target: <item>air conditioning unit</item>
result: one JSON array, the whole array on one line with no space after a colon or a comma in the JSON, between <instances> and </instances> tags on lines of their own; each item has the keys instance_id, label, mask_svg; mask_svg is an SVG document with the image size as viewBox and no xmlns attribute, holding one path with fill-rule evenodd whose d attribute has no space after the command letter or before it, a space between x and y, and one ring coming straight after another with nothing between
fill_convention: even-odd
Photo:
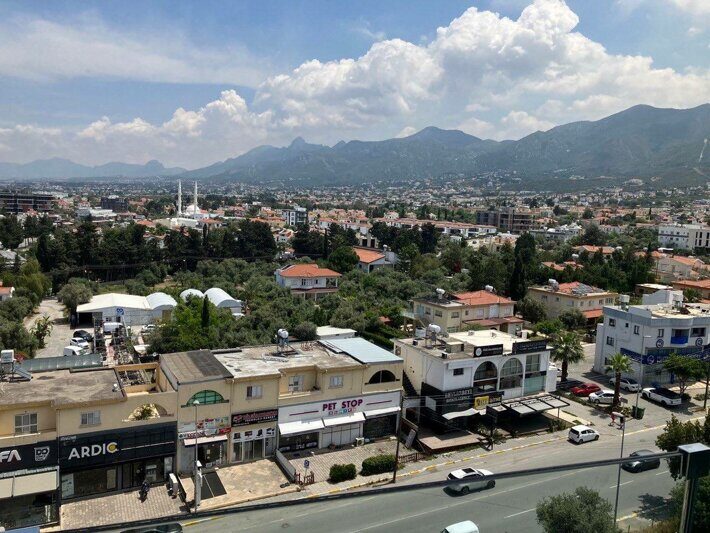
<instances>
[{"instance_id":1,"label":"air conditioning unit","mask_svg":"<svg viewBox=\"0 0 710 533\"><path fill-rule=\"evenodd\" d=\"M365 438L363 437L359 437L355 439L355 446L363 446L365 443Z\"/></svg>"}]
</instances>

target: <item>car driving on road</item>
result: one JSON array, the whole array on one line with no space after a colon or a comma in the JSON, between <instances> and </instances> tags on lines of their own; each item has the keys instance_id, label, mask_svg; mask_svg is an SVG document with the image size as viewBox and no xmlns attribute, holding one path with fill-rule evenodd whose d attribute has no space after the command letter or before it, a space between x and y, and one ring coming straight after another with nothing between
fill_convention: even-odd
<instances>
[{"instance_id":1,"label":"car driving on road","mask_svg":"<svg viewBox=\"0 0 710 533\"><path fill-rule=\"evenodd\" d=\"M633 458L634 460L626 462L621 465L624 470L634 473L636 473L647 470L655 469L660 467L660 459L656 458L646 459L642 459L646 456L654 455L652 451L644 449L633 452L629 456L629 458Z\"/></svg>"},{"instance_id":2,"label":"car driving on road","mask_svg":"<svg viewBox=\"0 0 710 533\"><path fill-rule=\"evenodd\" d=\"M495 486L495 480L487 480L483 477L493 475L491 471L480 469L474 469L469 467L453 471L448 475L448 479L456 482L447 486L450 490L466 494L472 490L478 490L487 488L491 488Z\"/></svg>"},{"instance_id":3,"label":"car driving on road","mask_svg":"<svg viewBox=\"0 0 710 533\"><path fill-rule=\"evenodd\" d=\"M577 444L580 444L586 442L598 440L600 435L597 431L587 426L583 425L578 425L573 427L569 430L568 437L569 440Z\"/></svg>"}]
</instances>

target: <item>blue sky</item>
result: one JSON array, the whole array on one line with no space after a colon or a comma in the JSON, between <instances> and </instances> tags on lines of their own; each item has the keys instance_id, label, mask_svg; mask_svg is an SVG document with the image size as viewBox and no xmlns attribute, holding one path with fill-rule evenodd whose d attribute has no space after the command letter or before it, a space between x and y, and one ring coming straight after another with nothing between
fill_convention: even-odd
<instances>
[{"instance_id":1,"label":"blue sky","mask_svg":"<svg viewBox=\"0 0 710 533\"><path fill-rule=\"evenodd\" d=\"M683 108L707 102L710 83L710 0L491 0L285 1L249 2L184 1L60 2L0 1L0 161L26 161L39 157L62 156L90 164L122 159L139 163L151 158L191 167L230 157L262 143L282 144L300 134L310 141L332 144L341 139L374 139L410 133L429 124L460 129L482 137L514 138L572 120L598 118L637 103Z\"/></svg>"}]
</instances>

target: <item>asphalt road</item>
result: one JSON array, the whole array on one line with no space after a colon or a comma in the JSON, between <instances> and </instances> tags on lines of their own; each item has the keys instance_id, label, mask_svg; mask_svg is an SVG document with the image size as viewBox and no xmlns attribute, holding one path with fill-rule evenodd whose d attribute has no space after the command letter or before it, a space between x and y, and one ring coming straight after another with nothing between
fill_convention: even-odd
<instances>
[{"instance_id":1,"label":"asphalt road","mask_svg":"<svg viewBox=\"0 0 710 533\"><path fill-rule=\"evenodd\" d=\"M613 466L500 480L494 488L463 496L449 494L440 487L383 495L372 495L364 491L361 497L324 503L306 503L298 506L234 514L197 523L184 522L186 531L203 533L235 531L306 531L314 533L325 532L381 532L388 531L429 532L440 531L446 526L462 520L473 520L483 532L542 531L536 521L535 508L540 499L585 486L595 489L613 504L616 490L617 468ZM457 464L454 468L471 465L497 472L504 472L613 457L619 454L620 438L604 437L598 441L577 446L562 439L515 451L497 454L466 464ZM659 469L632 475L622 471L619 506L619 525L625 530L629 525L632 530L651 519L659 519L665 510L664 500L674 485L664 461ZM625 455L640 448L656 449L653 442L661 429L642 429L628 432L625 441ZM402 479L402 485L445 479L447 469Z\"/></svg>"}]
</instances>

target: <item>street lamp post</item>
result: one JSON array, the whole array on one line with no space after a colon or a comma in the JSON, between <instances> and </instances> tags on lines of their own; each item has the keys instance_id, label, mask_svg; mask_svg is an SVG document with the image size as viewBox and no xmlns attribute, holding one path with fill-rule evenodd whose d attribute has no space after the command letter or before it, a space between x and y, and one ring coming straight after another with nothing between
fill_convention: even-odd
<instances>
[{"instance_id":1,"label":"street lamp post","mask_svg":"<svg viewBox=\"0 0 710 533\"><path fill-rule=\"evenodd\" d=\"M198 478L198 408L200 404L198 400L194 400L193 404L195 408L195 432L194 455L194 511L197 512L199 503L198 486L199 483Z\"/></svg>"},{"instance_id":2,"label":"street lamp post","mask_svg":"<svg viewBox=\"0 0 710 533\"><path fill-rule=\"evenodd\" d=\"M621 466L620 462L618 466L615 502L614 511L614 524L616 524L617 519L619 496L620 486ZM615 413L619 419L622 431L621 449L620 454L620 458L624 458L624 448L625 426L625 416L620 413Z\"/></svg>"}]
</instances>

